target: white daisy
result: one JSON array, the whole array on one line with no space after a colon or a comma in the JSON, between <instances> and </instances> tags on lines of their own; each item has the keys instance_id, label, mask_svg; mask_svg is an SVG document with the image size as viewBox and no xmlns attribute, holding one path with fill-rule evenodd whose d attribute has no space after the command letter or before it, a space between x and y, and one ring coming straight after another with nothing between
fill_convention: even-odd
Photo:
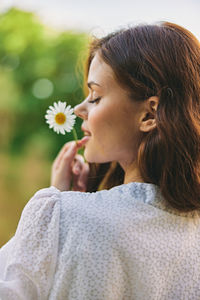
<instances>
[{"instance_id":1,"label":"white daisy","mask_svg":"<svg viewBox=\"0 0 200 300\"><path fill-rule=\"evenodd\" d=\"M68 132L70 132L72 130L75 123L75 118L77 117L73 114L74 110L72 109L70 105L66 106L67 104L68 103L59 101L58 103L54 102L54 106L49 106L49 108L46 112L45 119L46 117L46 124L47 122L49 124L49 128L53 128L53 130L59 134L60 133L64 135L65 135L65 131Z\"/></svg>"}]
</instances>

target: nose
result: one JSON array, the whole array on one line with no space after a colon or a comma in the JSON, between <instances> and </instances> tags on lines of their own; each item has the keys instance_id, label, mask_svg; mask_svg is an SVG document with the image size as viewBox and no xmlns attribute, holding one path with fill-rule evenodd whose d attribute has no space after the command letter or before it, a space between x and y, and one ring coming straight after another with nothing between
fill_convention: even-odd
<instances>
[{"instance_id":1,"label":"nose","mask_svg":"<svg viewBox=\"0 0 200 300\"><path fill-rule=\"evenodd\" d=\"M76 116L82 118L82 119L86 119L87 117L87 110L85 106L85 102L84 104L85 101L79 104L74 107L74 112Z\"/></svg>"}]
</instances>

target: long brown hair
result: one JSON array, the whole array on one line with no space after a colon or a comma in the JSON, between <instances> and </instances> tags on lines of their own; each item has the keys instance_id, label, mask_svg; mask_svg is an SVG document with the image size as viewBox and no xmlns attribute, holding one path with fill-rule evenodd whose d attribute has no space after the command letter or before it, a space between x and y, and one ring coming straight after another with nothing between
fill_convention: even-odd
<instances>
[{"instance_id":1,"label":"long brown hair","mask_svg":"<svg viewBox=\"0 0 200 300\"><path fill-rule=\"evenodd\" d=\"M93 37L90 43L89 52L86 67L86 78L87 78L91 62L97 51L105 62L112 68L115 78L122 87L129 91L130 98L134 101L144 101L150 97L156 95L160 98L156 114L157 127L150 132L144 134L138 150L138 166L144 182L155 184L159 186L164 197L172 207L185 212L200 209L200 44L193 34L184 28L175 24L167 22L161 22L154 25L140 25L119 30L101 38ZM94 191L122 184L124 177L124 172L117 162L102 164L90 164L91 170L88 185L88 191Z\"/></svg>"}]
</instances>

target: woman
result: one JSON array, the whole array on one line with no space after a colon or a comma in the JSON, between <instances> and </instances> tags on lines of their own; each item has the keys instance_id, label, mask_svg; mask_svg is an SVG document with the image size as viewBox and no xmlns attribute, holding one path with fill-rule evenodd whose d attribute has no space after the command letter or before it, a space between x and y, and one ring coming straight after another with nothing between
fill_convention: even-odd
<instances>
[{"instance_id":1,"label":"woman","mask_svg":"<svg viewBox=\"0 0 200 300\"><path fill-rule=\"evenodd\" d=\"M95 39L91 42L86 71L89 92L87 98L75 108L75 112L83 121L82 128L86 136L77 143L71 142L67 143L58 155L52 167L51 187L38 191L24 208L15 236L0 250L0 299L80 299L109 300L128 299L137 300L150 299L155 300L200 299L200 128L200 46L198 40L187 30L175 24L165 22L154 25L141 25L117 31L100 39ZM87 163L77 153L78 147L85 147L84 155ZM73 181L73 192L69 190Z\"/></svg>"}]
</instances>

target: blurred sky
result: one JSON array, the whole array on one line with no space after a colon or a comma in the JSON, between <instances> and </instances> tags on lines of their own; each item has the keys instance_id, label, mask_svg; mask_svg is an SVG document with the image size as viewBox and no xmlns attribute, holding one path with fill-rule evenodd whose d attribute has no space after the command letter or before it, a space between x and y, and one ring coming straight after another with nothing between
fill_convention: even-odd
<instances>
[{"instance_id":1,"label":"blurred sky","mask_svg":"<svg viewBox=\"0 0 200 300\"><path fill-rule=\"evenodd\" d=\"M54 28L57 28L62 30L69 29L76 29L86 31L100 36L119 28L126 24L151 23L164 20L174 22L187 28L200 39L200 0L168 0L166 1L158 0L89 0L0 0L0 10L3 11L13 6L29 11L35 12L41 19L45 23Z\"/></svg>"}]
</instances>

